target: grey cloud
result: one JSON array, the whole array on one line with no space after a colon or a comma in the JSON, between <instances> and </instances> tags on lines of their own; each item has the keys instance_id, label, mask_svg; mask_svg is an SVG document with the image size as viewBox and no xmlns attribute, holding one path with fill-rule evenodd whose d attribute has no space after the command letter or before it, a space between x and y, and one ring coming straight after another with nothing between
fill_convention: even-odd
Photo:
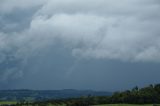
<instances>
[{"instance_id":1,"label":"grey cloud","mask_svg":"<svg viewBox=\"0 0 160 106\"><path fill-rule=\"evenodd\" d=\"M35 1L31 0L11 0L13 1L7 0L1 0L0 3L0 10L1 14L9 14L14 11L21 10L25 10L30 9L34 7L39 6L45 3L45 0L33 0Z\"/></svg>"},{"instance_id":2,"label":"grey cloud","mask_svg":"<svg viewBox=\"0 0 160 106\"><path fill-rule=\"evenodd\" d=\"M113 59L118 59L134 61L159 61L159 21L158 17L160 16L159 14L157 14L160 8L156 1L134 1L122 0L120 3L116 0L112 1L108 0L108 1L104 0L94 1L86 0L88 1L77 1L71 0L63 1L53 0L55 1L50 1L39 10L36 17L46 17L46 19L36 19L31 22L35 29L36 24L45 30L45 34L50 28L51 30L49 36L56 36L65 41L69 40L69 42L74 42L83 44L83 47L79 47L75 43L73 49L73 54L76 55L85 57Z\"/></svg>"},{"instance_id":3,"label":"grey cloud","mask_svg":"<svg viewBox=\"0 0 160 106\"><path fill-rule=\"evenodd\" d=\"M55 52L46 56L45 52L51 49L56 50L56 45L60 45L64 49L69 51L68 54L72 55L74 59L98 59L127 61L142 62L160 62L160 39L159 35L160 33L159 29L160 25L160 14L158 14L160 9L160 3L156 0L120 0L122 1L116 0L47 0L49 1L43 0L2 0L0 3L0 61L0 68L4 70L1 72L0 79L4 80L11 79L22 78L27 71L26 66L30 66L34 59L39 60L53 56ZM10 65L6 68L5 63L14 65ZM67 68L72 69L74 66L69 67ZM33 71L38 69L29 69ZM71 60L72 62L75 60Z\"/></svg>"}]
</instances>

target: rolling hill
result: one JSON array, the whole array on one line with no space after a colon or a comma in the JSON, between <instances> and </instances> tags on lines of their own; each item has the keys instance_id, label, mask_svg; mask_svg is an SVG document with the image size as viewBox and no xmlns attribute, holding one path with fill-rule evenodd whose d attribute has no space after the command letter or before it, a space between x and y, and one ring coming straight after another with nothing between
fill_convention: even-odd
<instances>
[{"instance_id":1,"label":"rolling hill","mask_svg":"<svg viewBox=\"0 0 160 106\"><path fill-rule=\"evenodd\" d=\"M85 90L79 90L69 89L66 89L62 90L0 90L0 101L24 101L22 100L36 101L38 100L39 101L53 99L70 98L76 98L78 97L90 95L95 96L107 96L113 94L110 92L103 92L99 91Z\"/></svg>"}]
</instances>

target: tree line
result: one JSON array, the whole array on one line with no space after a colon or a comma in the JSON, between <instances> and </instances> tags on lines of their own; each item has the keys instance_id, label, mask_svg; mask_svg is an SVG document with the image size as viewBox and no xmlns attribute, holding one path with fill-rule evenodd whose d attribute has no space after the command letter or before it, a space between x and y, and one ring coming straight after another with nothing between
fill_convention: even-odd
<instances>
[{"instance_id":1,"label":"tree line","mask_svg":"<svg viewBox=\"0 0 160 106\"><path fill-rule=\"evenodd\" d=\"M160 104L160 84L156 84L154 85L150 85L146 87L142 88L138 88L137 86L130 90L123 91L121 92L116 92L112 94L114 95L108 96L94 96L90 95L78 98L61 99L55 100L57 99L45 101L39 101L31 103L25 102L20 102L15 105L18 106L29 106L27 105L34 106L46 106L51 104L55 106L61 106L59 105L68 106L90 106L100 104L117 104L121 103L128 104Z\"/></svg>"}]
</instances>

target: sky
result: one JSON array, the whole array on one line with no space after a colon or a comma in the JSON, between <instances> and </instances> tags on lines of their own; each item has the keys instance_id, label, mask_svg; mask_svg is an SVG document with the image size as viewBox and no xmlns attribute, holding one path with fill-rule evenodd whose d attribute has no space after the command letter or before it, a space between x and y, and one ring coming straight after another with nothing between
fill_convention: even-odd
<instances>
[{"instance_id":1,"label":"sky","mask_svg":"<svg viewBox=\"0 0 160 106\"><path fill-rule=\"evenodd\" d=\"M113 91L130 89L136 86L142 87L151 84L160 83L160 12L160 0L0 0L0 89L42 89L40 90L49 89L87 89L109 91Z\"/></svg>"}]
</instances>

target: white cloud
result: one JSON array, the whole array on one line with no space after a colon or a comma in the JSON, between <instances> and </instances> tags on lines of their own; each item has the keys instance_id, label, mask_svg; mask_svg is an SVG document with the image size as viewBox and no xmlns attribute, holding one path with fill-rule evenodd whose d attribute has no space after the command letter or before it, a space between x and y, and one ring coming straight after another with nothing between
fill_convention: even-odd
<instances>
[{"instance_id":1,"label":"white cloud","mask_svg":"<svg viewBox=\"0 0 160 106\"><path fill-rule=\"evenodd\" d=\"M114 0L115 1L107 0L103 0L95 1L89 0L85 1L65 0L67 1L55 0L51 0L45 5L36 13L37 17L45 17L45 19L35 18L32 22L32 28L37 29L41 28L43 30L37 32L43 33L43 37L50 36L55 36L61 39L65 42L67 41L69 45L72 44L73 48L73 54L79 56L96 58L117 59L123 60L138 61L159 61L159 56L157 55L159 52L157 46L159 46L159 31L160 23L158 18L160 15L157 14L160 8L159 3L157 5L156 1L144 0L140 1L136 0L124 0L120 1ZM154 52L149 48L155 48ZM82 44L84 46L78 46ZM140 56L143 54L145 56ZM147 54L145 53L147 50Z\"/></svg>"}]
</instances>

